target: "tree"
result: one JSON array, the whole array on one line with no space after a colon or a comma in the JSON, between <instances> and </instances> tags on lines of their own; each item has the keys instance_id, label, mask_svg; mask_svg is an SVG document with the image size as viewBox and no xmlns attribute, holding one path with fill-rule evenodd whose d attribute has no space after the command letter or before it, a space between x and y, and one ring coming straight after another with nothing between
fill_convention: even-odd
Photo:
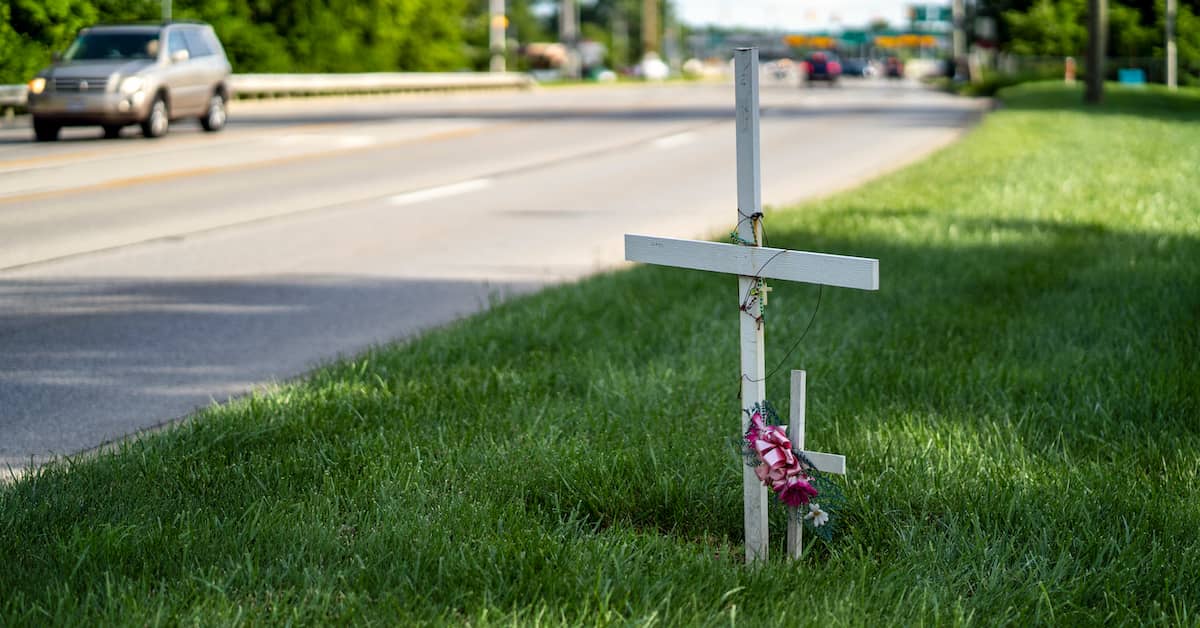
<instances>
[{"instance_id":1,"label":"tree","mask_svg":"<svg viewBox=\"0 0 1200 628\"><path fill-rule=\"evenodd\" d=\"M1104 73L1104 67L1107 54L1107 0L1089 0L1088 15L1088 46L1085 102L1092 104L1098 104L1103 101Z\"/></svg>"},{"instance_id":2,"label":"tree","mask_svg":"<svg viewBox=\"0 0 1200 628\"><path fill-rule=\"evenodd\" d=\"M978 9L980 15L999 17L998 44L1002 49L1015 54L1033 56L1080 56L1086 47L1086 0L981 0ZM1164 58L1165 0L1109 0L1108 4L1108 52L1118 57L1145 65L1144 58ZM1180 79L1185 84L1200 83L1200 34L1196 17L1200 12L1200 0L1179 0L1176 29ZM1159 66L1152 64L1148 66L1153 77Z\"/></svg>"},{"instance_id":3,"label":"tree","mask_svg":"<svg viewBox=\"0 0 1200 628\"><path fill-rule=\"evenodd\" d=\"M1009 10L1003 14L1009 33L1008 49L1014 54L1032 56L1078 56L1082 54L1087 38L1085 23L1087 0L1039 0L1025 11Z\"/></svg>"},{"instance_id":4,"label":"tree","mask_svg":"<svg viewBox=\"0 0 1200 628\"><path fill-rule=\"evenodd\" d=\"M490 61L489 34L490 13L488 0L470 0L464 20L464 37L470 66L477 70L487 70ZM534 10L538 3L534 0L506 0L506 16L508 20L506 35L510 39L515 39L519 45L556 39L550 33L555 32L543 18L538 17Z\"/></svg>"},{"instance_id":5,"label":"tree","mask_svg":"<svg viewBox=\"0 0 1200 628\"><path fill-rule=\"evenodd\" d=\"M174 15L181 19L201 19L213 24L237 72L323 72L455 70L468 66L468 56L463 33L468 0L174 0ZM81 28L100 22L154 21L160 18L160 0L0 0L0 83L24 82L49 62L53 51L64 49Z\"/></svg>"}]
</instances>

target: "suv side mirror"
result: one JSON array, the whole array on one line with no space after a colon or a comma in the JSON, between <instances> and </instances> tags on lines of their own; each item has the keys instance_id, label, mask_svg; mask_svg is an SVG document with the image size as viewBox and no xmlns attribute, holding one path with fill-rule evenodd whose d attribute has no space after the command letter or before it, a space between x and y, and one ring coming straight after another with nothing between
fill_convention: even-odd
<instances>
[{"instance_id":1,"label":"suv side mirror","mask_svg":"<svg viewBox=\"0 0 1200 628\"><path fill-rule=\"evenodd\" d=\"M179 63L187 61L190 57L188 50L177 50L171 54L170 58L173 63Z\"/></svg>"}]
</instances>

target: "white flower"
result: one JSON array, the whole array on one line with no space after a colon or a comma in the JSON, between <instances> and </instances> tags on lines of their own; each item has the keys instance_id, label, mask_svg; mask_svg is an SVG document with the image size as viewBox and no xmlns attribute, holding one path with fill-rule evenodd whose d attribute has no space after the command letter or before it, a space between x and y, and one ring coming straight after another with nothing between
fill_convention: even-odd
<instances>
[{"instance_id":1,"label":"white flower","mask_svg":"<svg viewBox=\"0 0 1200 628\"><path fill-rule=\"evenodd\" d=\"M804 516L804 519L811 520L814 527L820 527L829 521L829 514L825 511L821 509L819 504L813 502L809 504L810 512Z\"/></svg>"}]
</instances>

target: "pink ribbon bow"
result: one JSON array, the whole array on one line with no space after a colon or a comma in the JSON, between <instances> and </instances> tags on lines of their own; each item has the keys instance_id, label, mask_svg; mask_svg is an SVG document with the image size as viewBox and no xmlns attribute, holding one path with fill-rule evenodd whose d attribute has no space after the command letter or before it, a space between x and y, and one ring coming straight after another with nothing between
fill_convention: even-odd
<instances>
[{"instance_id":1,"label":"pink ribbon bow","mask_svg":"<svg viewBox=\"0 0 1200 628\"><path fill-rule=\"evenodd\" d=\"M775 492L783 502L789 506L796 507L809 502L811 498L817 496L818 492L810 483L799 460L792 451L792 445L781 427L764 425L761 414L756 412L751 418L751 426L747 433L747 440L761 462L754 470L757 477Z\"/></svg>"}]
</instances>

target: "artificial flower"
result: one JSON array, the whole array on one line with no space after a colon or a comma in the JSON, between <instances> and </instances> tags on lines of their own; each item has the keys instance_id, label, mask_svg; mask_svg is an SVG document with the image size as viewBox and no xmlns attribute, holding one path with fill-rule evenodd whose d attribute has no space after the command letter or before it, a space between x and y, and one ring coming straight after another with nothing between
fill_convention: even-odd
<instances>
[{"instance_id":1,"label":"artificial flower","mask_svg":"<svg viewBox=\"0 0 1200 628\"><path fill-rule=\"evenodd\" d=\"M759 437L761 432L764 428L764 423L762 414L756 410L751 417L750 422L750 426L746 434L746 440L752 446Z\"/></svg>"},{"instance_id":2,"label":"artificial flower","mask_svg":"<svg viewBox=\"0 0 1200 628\"><path fill-rule=\"evenodd\" d=\"M780 500L790 507L798 507L809 502L812 498L817 496L818 492L810 483L807 477L800 475L796 475L788 478L783 487L777 491Z\"/></svg>"},{"instance_id":3,"label":"artificial flower","mask_svg":"<svg viewBox=\"0 0 1200 628\"><path fill-rule=\"evenodd\" d=\"M825 511L821 509L818 503L813 502L809 504L810 512L804 516L804 519L811 520L814 527L820 527L829 521L829 514Z\"/></svg>"}]
</instances>

